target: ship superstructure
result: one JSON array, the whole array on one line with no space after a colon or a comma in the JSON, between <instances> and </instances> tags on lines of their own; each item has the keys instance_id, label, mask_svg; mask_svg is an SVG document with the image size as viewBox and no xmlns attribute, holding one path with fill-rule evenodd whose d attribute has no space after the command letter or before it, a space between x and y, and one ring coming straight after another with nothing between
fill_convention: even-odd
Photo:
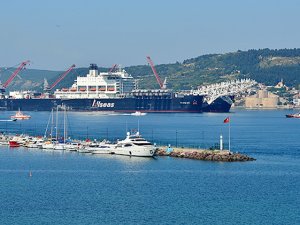
<instances>
[{"instance_id":1,"label":"ship superstructure","mask_svg":"<svg viewBox=\"0 0 300 225\"><path fill-rule=\"evenodd\" d=\"M119 68L116 72L98 72L98 68L96 64L91 64L89 68L89 73L85 76L78 76L71 88L67 88L57 89L54 93L55 97L61 99L82 99L105 98L114 98L118 97L120 98L127 95L135 89L135 83L134 78L123 69Z\"/></svg>"}]
</instances>

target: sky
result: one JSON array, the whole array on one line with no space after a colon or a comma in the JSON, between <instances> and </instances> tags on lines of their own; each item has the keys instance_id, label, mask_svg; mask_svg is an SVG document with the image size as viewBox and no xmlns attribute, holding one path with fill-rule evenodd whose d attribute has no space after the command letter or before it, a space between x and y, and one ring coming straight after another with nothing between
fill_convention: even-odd
<instances>
[{"instance_id":1,"label":"sky","mask_svg":"<svg viewBox=\"0 0 300 225\"><path fill-rule=\"evenodd\" d=\"M179 62L205 54L233 52L239 50L266 48L276 49L283 48L300 48L300 42L300 1L296 0L150 0L48 0L7 0L0 3L0 66L13 66L27 59L31 60L30 68L54 70L65 70L73 64L79 67L88 67L91 62L103 67L109 67L114 64L119 64L123 66L140 65L147 65L146 56L150 55L155 64L159 64Z\"/></svg>"}]
</instances>

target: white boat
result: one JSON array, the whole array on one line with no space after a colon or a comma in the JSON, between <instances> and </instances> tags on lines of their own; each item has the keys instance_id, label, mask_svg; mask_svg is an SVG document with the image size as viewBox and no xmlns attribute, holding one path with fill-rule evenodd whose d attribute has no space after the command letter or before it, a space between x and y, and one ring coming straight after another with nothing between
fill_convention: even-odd
<instances>
[{"instance_id":1,"label":"white boat","mask_svg":"<svg viewBox=\"0 0 300 225\"><path fill-rule=\"evenodd\" d=\"M127 136L126 139L117 142L113 151L114 154L121 155L134 156L147 157L151 157L154 155L155 151L155 146L150 143L143 138L142 137L138 132L134 134L130 134L130 132L127 132Z\"/></svg>"},{"instance_id":2,"label":"white boat","mask_svg":"<svg viewBox=\"0 0 300 225\"><path fill-rule=\"evenodd\" d=\"M19 111L16 112L16 114L11 116L12 121L19 120L26 120L31 118L31 116L30 115L26 115L21 112L19 108Z\"/></svg>"},{"instance_id":3,"label":"white boat","mask_svg":"<svg viewBox=\"0 0 300 225\"><path fill-rule=\"evenodd\" d=\"M103 142L92 144L94 145L86 146L88 147L84 148L93 154L111 154L112 151L114 147L114 145L105 140L101 141Z\"/></svg>"},{"instance_id":4,"label":"white boat","mask_svg":"<svg viewBox=\"0 0 300 225\"><path fill-rule=\"evenodd\" d=\"M293 114L287 114L286 117L289 118L300 118L300 112Z\"/></svg>"},{"instance_id":5,"label":"white boat","mask_svg":"<svg viewBox=\"0 0 300 225\"><path fill-rule=\"evenodd\" d=\"M9 145L9 141L10 137L6 135L3 135L3 133L0 137L0 145Z\"/></svg>"},{"instance_id":6,"label":"white boat","mask_svg":"<svg viewBox=\"0 0 300 225\"><path fill-rule=\"evenodd\" d=\"M82 148L82 147L81 143L77 142L69 142L71 143L66 143L65 146L65 150L70 151L77 151Z\"/></svg>"},{"instance_id":7,"label":"white boat","mask_svg":"<svg viewBox=\"0 0 300 225\"><path fill-rule=\"evenodd\" d=\"M54 149L55 144L51 141L47 141L43 143L41 147L43 149Z\"/></svg>"},{"instance_id":8,"label":"white boat","mask_svg":"<svg viewBox=\"0 0 300 225\"><path fill-rule=\"evenodd\" d=\"M65 150L66 148L66 144L64 143L55 143L54 147L52 148L55 150Z\"/></svg>"},{"instance_id":9,"label":"white boat","mask_svg":"<svg viewBox=\"0 0 300 225\"><path fill-rule=\"evenodd\" d=\"M82 153L92 153L90 151L85 148L81 148L77 150L77 152Z\"/></svg>"},{"instance_id":10,"label":"white boat","mask_svg":"<svg viewBox=\"0 0 300 225\"><path fill-rule=\"evenodd\" d=\"M148 113L139 112L141 111L137 111L133 113L131 113L131 115L136 116L143 116L147 114Z\"/></svg>"},{"instance_id":11,"label":"white boat","mask_svg":"<svg viewBox=\"0 0 300 225\"><path fill-rule=\"evenodd\" d=\"M38 144L37 141L31 141L27 143L23 146L25 147L30 148L38 148Z\"/></svg>"}]
</instances>

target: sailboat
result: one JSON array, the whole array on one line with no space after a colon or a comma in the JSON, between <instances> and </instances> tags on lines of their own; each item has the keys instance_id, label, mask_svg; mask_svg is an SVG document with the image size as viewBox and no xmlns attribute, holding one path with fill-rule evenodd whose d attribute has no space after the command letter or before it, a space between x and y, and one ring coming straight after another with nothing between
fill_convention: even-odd
<instances>
[{"instance_id":1,"label":"sailboat","mask_svg":"<svg viewBox=\"0 0 300 225\"><path fill-rule=\"evenodd\" d=\"M48 139L49 140L43 141L45 142L41 145L39 147L43 149L54 149L54 142L55 140L53 138L53 134L54 118L54 113L53 108L50 115L50 116L48 120L47 126L44 134L44 139L47 139L47 136L48 128L51 120L50 136Z\"/></svg>"},{"instance_id":2,"label":"sailboat","mask_svg":"<svg viewBox=\"0 0 300 225\"><path fill-rule=\"evenodd\" d=\"M61 143L57 140L59 140L58 135L58 109L57 107L56 118L56 142L54 148L56 150L66 150L68 147L66 143L67 135L66 117L66 107L64 107L63 126L64 126L63 131L64 129L63 143Z\"/></svg>"}]
</instances>

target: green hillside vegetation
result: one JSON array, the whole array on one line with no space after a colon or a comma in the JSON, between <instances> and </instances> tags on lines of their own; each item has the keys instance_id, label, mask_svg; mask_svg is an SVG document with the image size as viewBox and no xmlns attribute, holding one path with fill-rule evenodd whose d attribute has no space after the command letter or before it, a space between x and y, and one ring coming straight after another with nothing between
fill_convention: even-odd
<instances>
[{"instance_id":1,"label":"green hillside vegetation","mask_svg":"<svg viewBox=\"0 0 300 225\"><path fill-rule=\"evenodd\" d=\"M42 90L43 86L44 78L49 79L50 79L57 76L60 72L56 71L43 70L31 69L23 69L15 78L8 87L8 91L11 90ZM2 83L5 83L7 79L11 76L16 68L0 68L0 79Z\"/></svg>"},{"instance_id":2,"label":"green hillside vegetation","mask_svg":"<svg viewBox=\"0 0 300 225\"><path fill-rule=\"evenodd\" d=\"M156 69L163 81L167 76L168 87L176 90L181 89L188 89L195 88L200 85L231 80L239 78L250 78L267 85L274 85L283 79L286 85L299 88L300 80L300 49L282 49L276 50L264 49L255 50L241 51L223 54L213 54L203 55L198 57L185 60L181 63L180 62L156 65ZM27 70L22 72L22 80L16 78L14 82L11 86L11 89L42 89L44 77L48 79L49 84L52 84L63 72L40 70ZM139 88L159 88L155 78L149 65L145 63L144 65L125 67L125 70L138 80ZM70 87L78 75L84 76L88 73L88 68L77 68L68 75L56 88L66 87ZM108 71L110 68L100 68L100 71ZM5 73L0 79L3 81L7 76Z\"/></svg>"},{"instance_id":3,"label":"green hillside vegetation","mask_svg":"<svg viewBox=\"0 0 300 225\"><path fill-rule=\"evenodd\" d=\"M181 63L158 65L155 67L162 78L168 77L169 87L175 89L189 89L200 85L231 80L233 79L250 78L267 85L274 85L283 79L288 86L298 87L300 83L300 49L283 49L279 50L262 49L258 50L238 51L237 52L222 54L212 54L200 56L199 57L185 60ZM125 68L135 77L141 79L139 83L141 87L152 87L158 87L149 65Z\"/></svg>"}]
</instances>

